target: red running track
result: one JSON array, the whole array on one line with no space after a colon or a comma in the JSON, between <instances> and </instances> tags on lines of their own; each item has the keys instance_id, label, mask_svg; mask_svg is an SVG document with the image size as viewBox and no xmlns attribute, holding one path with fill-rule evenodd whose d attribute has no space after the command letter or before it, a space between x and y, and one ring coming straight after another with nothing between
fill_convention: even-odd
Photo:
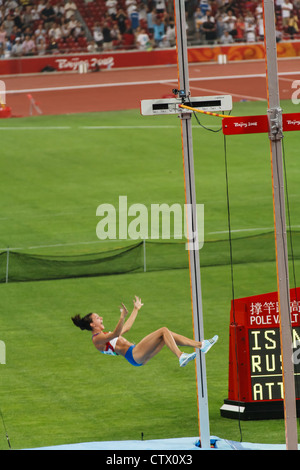
<instances>
[{"instance_id":1,"label":"red running track","mask_svg":"<svg viewBox=\"0 0 300 470\"><path fill-rule=\"evenodd\" d=\"M6 88L7 92L6 101L7 105L11 107L13 116L29 116L29 100L27 95L31 94L45 115L132 109L140 108L140 100L160 98L170 95L172 88L178 87L176 66L154 67L137 69L115 70L84 74L72 73L59 73L5 77ZM193 64L189 66L191 96L197 96L231 94L234 101L247 100L254 100L267 101L265 70L265 61L250 61L248 62L238 62L220 65L216 64ZM293 91L292 83L299 78L298 65L298 59L283 59L278 62L280 93L281 99L291 99Z\"/></svg>"}]
</instances>

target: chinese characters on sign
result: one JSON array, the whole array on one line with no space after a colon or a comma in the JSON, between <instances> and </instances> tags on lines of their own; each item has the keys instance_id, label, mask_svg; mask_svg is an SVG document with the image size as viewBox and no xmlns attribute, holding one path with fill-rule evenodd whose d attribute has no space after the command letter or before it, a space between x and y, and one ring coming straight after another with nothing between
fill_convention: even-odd
<instances>
[{"instance_id":1,"label":"chinese characters on sign","mask_svg":"<svg viewBox=\"0 0 300 470\"><path fill-rule=\"evenodd\" d=\"M267 301L263 302L251 302L250 307L250 316L249 320L250 326L271 325L279 325L279 310L278 301ZM296 324L299 319L300 307L300 303L295 300L290 302L291 323Z\"/></svg>"}]
</instances>

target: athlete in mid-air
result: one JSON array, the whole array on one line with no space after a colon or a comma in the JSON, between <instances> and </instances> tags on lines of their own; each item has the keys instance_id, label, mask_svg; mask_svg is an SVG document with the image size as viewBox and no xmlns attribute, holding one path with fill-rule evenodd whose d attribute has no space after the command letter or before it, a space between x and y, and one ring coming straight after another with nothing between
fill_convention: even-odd
<instances>
[{"instance_id":1,"label":"athlete in mid-air","mask_svg":"<svg viewBox=\"0 0 300 470\"><path fill-rule=\"evenodd\" d=\"M119 355L125 357L129 363L135 366L140 366L144 365L152 358L161 351L165 344L178 358L180 367L184 367L189 362L196 358L196 351L190 354L184 353L177 346L186 346L196 348L205 353L217 342L218 336L216 335L211 339L198 342L171 331L167 328L163 327L151 333L143 339L136 345L126 340L122 335L130 330L134 322L139 311L143 305L140 298L135 296L133 311L125 323L125 319L128 314L127 309L123 303L120 309L121 313L120 318L115 328L112 332L104 332L103 318L96 313L90 313L81 318L79 314L71 318L73 323L82 330L87 330L92 332L92 340L96 349L102 353L112 355Z\"/></svg>"}]
</instances>

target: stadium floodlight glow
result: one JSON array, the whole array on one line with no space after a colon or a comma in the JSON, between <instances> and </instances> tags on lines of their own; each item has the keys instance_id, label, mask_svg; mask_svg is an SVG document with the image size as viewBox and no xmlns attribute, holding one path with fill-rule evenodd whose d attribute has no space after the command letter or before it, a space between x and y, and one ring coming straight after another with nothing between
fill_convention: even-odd
<instances>
[{"instance_id":1,"label":"stadium floodlight glow","mask_svg":"<svg viewBox=\"0 0 300 470\"><path fill-rule=\"evenodd\" d=\"M232 110L232 95L222 95L218 96L213 96L191 97L182 99L180 98L155 99L149 100L141 100L141 115L164 115L175 114L180 115L184 113L191 113L193 111L178 107L183 104L196 109L209 112L230 111Z\"/></svg>"}]
</instances>

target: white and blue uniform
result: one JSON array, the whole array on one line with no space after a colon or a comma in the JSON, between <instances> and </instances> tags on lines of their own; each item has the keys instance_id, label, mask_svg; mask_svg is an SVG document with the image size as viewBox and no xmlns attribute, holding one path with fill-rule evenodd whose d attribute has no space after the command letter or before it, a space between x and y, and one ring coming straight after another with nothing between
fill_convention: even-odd
<instances>
[{"instance_id":1,"label":"white and blue uniform","mask_svg":"<svg viewBox=\"0 0 300 470\"><path fill-rule=\"evenodd\" d=\"M115 337L110 341L105 344L105 348L103 351L99 351L102 353L107 355L111 355L115 356L118 355L115 351L116 344L118 340L119 337ZM96 333L98 334L93 335L93 337L98 335L100 333Z\"/></svg>"}]
</instances>

